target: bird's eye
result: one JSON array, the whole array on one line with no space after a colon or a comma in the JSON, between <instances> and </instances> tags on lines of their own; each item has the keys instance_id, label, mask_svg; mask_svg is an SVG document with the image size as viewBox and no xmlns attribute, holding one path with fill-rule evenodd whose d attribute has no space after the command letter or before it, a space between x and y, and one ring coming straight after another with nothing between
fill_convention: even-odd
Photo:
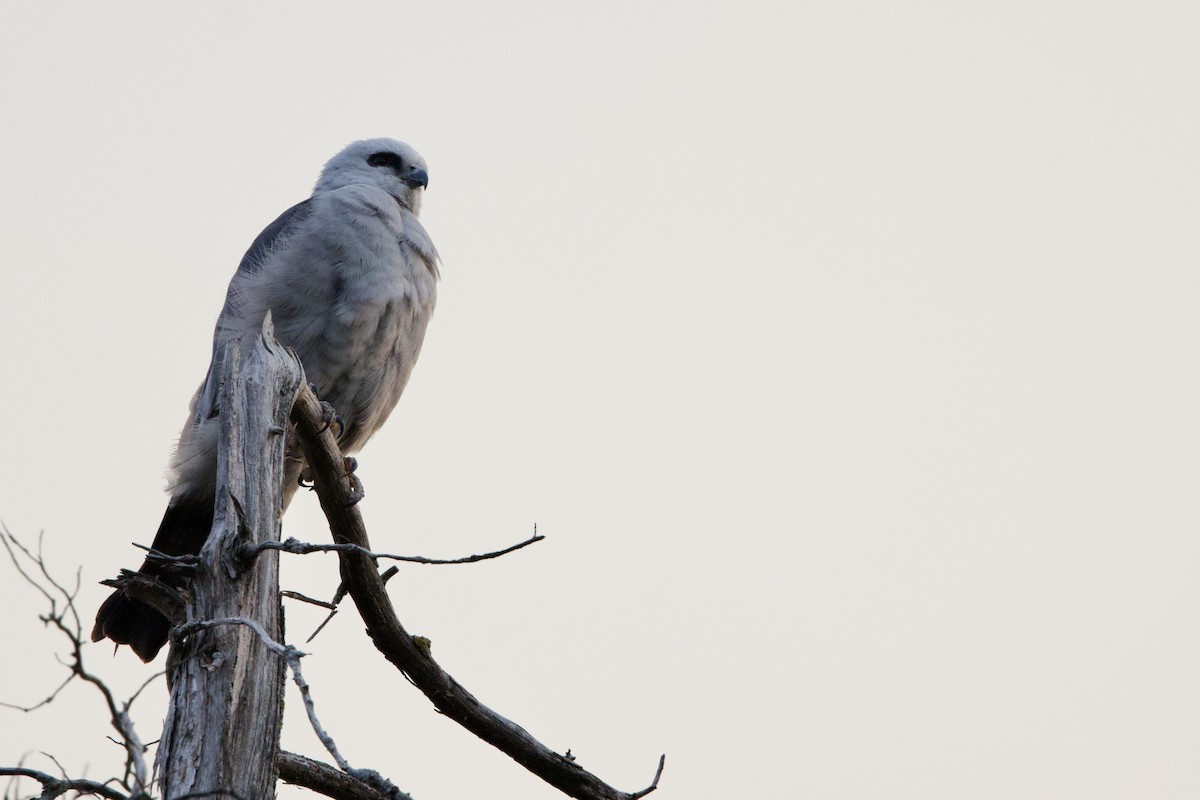
<instances>
[{"instance_id":1,"label":"bird's eye","mask_svg":"<svg viewBox=\"0 0 1200 800\"><path fill-rule=\"evenodd\" d=\"M395 154L387 152L381 152L370 155L367 160L368 164L373 167L384 167L393 165L397 159Z\"/></svg>"}]
</instances>

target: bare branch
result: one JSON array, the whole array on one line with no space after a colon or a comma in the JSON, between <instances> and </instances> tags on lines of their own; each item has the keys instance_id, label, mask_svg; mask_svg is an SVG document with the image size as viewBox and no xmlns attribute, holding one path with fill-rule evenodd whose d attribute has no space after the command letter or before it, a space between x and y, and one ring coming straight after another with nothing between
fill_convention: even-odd
<instances>
[{"instance_id":1,"label":"bare branch","mask_svg":"<svg viewBox=\"0 0 1200 800\"><path fill-rule=\"evenodd\" d=\"M350 543L323 544L305 543L291 537L281 542L269 541L244 548L243 557L250 559L267 550L274 550L300 555L318 552L358 553L373 559L383 559L431 565L459 565L497 558L543 540L544 536L538 534L535 525L533 535L528 539L500 550L453 559L434 559L421 556L408 556L373 552L356 544ZM295 592L282 592L283 596L327 608L331 612L305 642L311 642L336 615L338 605L345 596L345 586L340 584L332 602L319 601ZM385 583L396 572L394 566L381 576Z\"/></svg>"},{"instance_id":2,"label":"bare branch","mask_svg":"<svg viewBox=\"0 0 1200 800\"><path fill-rule=\"evenodd\" d=\"M30 778L39 782L44 787L39 800L52 800L69 792L102 797L108 800L131 800L130 796L114 790L103 784L83 779L61 779L41 771L20 767L0 767L0 776L13 776Z\"/></svg>"},{"instance_id":3,"label":"bare branch","mask_svg":"<svg viewBox=\"0 0 1200 800\"><path fill-rule=\"evenodd\" d=\"M518 550L545 539L546 537L535 532L530 538L500 550L452 559L436 559L420 556L410 556L373 552L353 543L325 544L304 543L292 537L280 542L268 541L246 548L246 556L252 557L265 550L276 550L293 554L310 554L316 552L356 552L373 559L392 560L430 565L455 565L473 563L499 557Z\"/></svg>"},{"instance_id":4,"label":"bare branch","mask_svg":"<svg viewBox=\"0 0 1200 800\"><path fill-rule=\"evenodd\" d=\"M322 430L322 413L317 399L306 387L301 389L291 414L315 482L315 487L336 543L352 543L363 550L339 553L343 579L378 650L429 698L438 710L569 796L581 800L636 800L657 788L658 773L651 785L637 794L618 791L565 756L550 750L518 725L486 707L440 667L416 638L408 634L398 619L370 556L370 545L358 506L346 504L354 491L343 470L344 461L331 432ZM660 759L660 771L666 759Z\"/></svg>"},{"instance_id":5,"label":"bare branch","mask_svg":"<svg viewBox=\"0 0 1200 800\"><path fill-rule=\"evenodd\" d=\"M644 789L629 795L629 800L636 800L656 790L665 766L665 754L660 756L660 760L654 776L650 785Z\"/></svg>"},{"instance_id":6,"label":"bare branch","mask_svg":"<svg viewBox=\"0 0 1200 800\"><path fill-rule=\"evenodd\" d=\"M145 603L175 624L185 618L186 607L184 596L184 590L170 586L156 577L126 569L121 569L117 578L101 580L101 584L123 591L130 598Z\"/></svg>"},{"instance_id":7,"label":"bare branch","mask_svg":"<svg viewBox=\"0 0 1200 800\"><path fill-rule=\"evenodd\" d=\"M149 546L133 542L133 547L147 551L147 560L158 564L164 571L172 571L187 575L192 575L198 570L200 563L200 557L195 554L171 555Z\"/></svg>"},{"instance_id":8,"label":"bare branch","mask_svg":"<svg viewBox=\"0 0 1200 800\"><path fill-rule=\"evenodd\" d=\"M44 751L40 751L42 756L47 758L57 767L62 778L66 779L69 777L66 770L56 757L51 754Z\"/></svg>"},{"instance_id":9,"label":"bare branch","mask_svg":"<svg viewBox=\"0 0 1200 800\"><path fill-rule=\"evenodd\" d=\"M331 611L336 610L337 606L333 603L309 597L299 592L288 590L281 591L281 596L321 607Z\"/></svg>"},{"instance_id":10,"label":"bare branch","mask_svg":"<svg viewBox=\"0 0 1200 800\"><path fill-rule=\"evenodd\" d=\"M205 620L199 620L179 625L172 629L171 634L176 643L181 642L189 636L197 632L224 625L243 625L251 629L269 651L286 660L289 655L289 650L295 650L289 645L281 644L270 637L259 623L251 619L242 617L229 617ZM307 654L299 653L301 657Z\"/></svg>"},{"instance_id":11,"label":"bare branch","mask_svg":"<svg viewBox=\"0 0 1200 800\"><path fill-rule=\"evenodd\" d=\"M222 625L235 624L245 625L253 631L268 650L282 659L293 674L293 679L300 691L310 723L319 739L334 758L340 768L347 771L351 769L350 764L341 755L331 737L324 729L317 718L310 688L300 669L300 660L305 654L293 646L282 644L273 640L257 622L248 618L234 617L230 618L197 621L177 627L173 633L177 641L181 641L189 635L198 631Z\"/></svg>"},{"instance_id":12,"label":"bare branch","mask_svg":"<svg viewBox=\"0 0 1200 800\"><path fill-rule=\"evenodd\" d=\"M0 524L0 544L3 544L14 567L27 583L41 593L51 605L52 611L56 608L55 598L38 582L31 577L25 570L13 550L14 545L31 561L35 561L34 557L11 533L4 524Z\"/></svg>"},{"instance_id":13,"label":"bare branch","mask_svg":"<svg viewBox=\"0 0 1200 800\"><path fill-rule=\"evenodd\" d=\"M141 686L130 697L122 707L127 711L146 688L156 680L165 676L165 671L160 671L153 674L145 680Z\"/></svg>"},{"instance_id":14,"label":"bare branch","mask_svg":"<svg viewBox=\"0 0 1200 800\"><path fill-rule=\"evenodd\" d=\"M10 703L4 701L0 701L0 706L28 713L36 710L54 701L62 690L77 676L74 672L71 672L62 683L58 686L43 700L31 706L22 706ZM70 668L70 664L64 665Z\"/></svg>"},{"instance_id":15,"label":"bare branch","mask_svg":"<svg viewBox=\"0 0 1200 800\"><path fill-rule=\"evenodd\" d=\"M333 600L329 604L330 612L327 616L306 640L306 643L310 643L333 618L337 613L339 605L346 595L347 591L344 583L340 583L335 593ZM398 567L394 565L383 572L380 576L381 581L385 584L399 572Z\"/></svg>"},{"instance_id":16,"label":"bare branch","mask_svg":"<svg viewBox=\"0 0 1200 800\"><path fill-rule=\"evenodd\" d=\"M281 751L278 758L279 777L286 782L300 786L338 800L411 800L411 796L393 787L394 792L381 791L370 784L350 774L338 770L333 767L297 754Z\"/></svg>"},{"instance_id":17,"label":"bare branch","mask_svg":"<svg viewBox=\"0 0 1200 800\"><path fill-rule=\"evenodd\" d=\"M0 526L0 539L18 572L48 600L51 606L50 613L41 617L42 621L58 629L69 640L71 649L70 660L62 663L70 670L70 674L49 697L37 705L27 708L8 703L2 705L24 711L30 711L53 701L66 685L76 677L92 685L100 692L109 711L111 724L116 731L126 754L125 774L121 784L135 797L144 796L148 785L149 776L144 757L146 748L139 739L128 712L134 700L141 689L121 707L104 681L85 669L82 652L84 641L82 626L75 604L75 598L79 589L78 573L75 589L69 590L56 581L50 573L43 557L40 537L37 552L33 553L11 534L6 527ZM44 584L22 569L16 550L37 567L43 579L54 591L48 591ZM67 788L58 793L72 790Z\"/></svg>"}]
</instances>

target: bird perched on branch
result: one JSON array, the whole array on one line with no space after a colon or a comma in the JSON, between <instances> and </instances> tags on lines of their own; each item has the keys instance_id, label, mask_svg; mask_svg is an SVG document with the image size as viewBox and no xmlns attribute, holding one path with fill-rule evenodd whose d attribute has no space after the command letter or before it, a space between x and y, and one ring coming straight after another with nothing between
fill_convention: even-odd
<instances>
[{"instance_id":1,"label":"bird perched on branch","mask_svg":"<svg viewBox=\"0 0 1200 800\"><path fill-rule=\"evenodd\" d=\"M231 281L214 333L214 362L194 398L172 462L168 488L170 500L152 548L168 555L198 554L213 525L218 425L204 424L217 415L219 348L226 340L259 328L270 310L278 340L295 351L321 398L334 406L343 424L339 442L344 452L356 452L384 422L399 399L417 359L435 303L439 257L418 217L423 193L429 182L425 162L408 144L383 138L353 142L326 163L310 198L288 209L254 240ZM100 606L91 638L129 645L145 662L153 659L166 641L171 624L155 610L117 590ZM160 566L148 559L139 571L148 575L160 575Z\"/></svg>"}]
</instances>

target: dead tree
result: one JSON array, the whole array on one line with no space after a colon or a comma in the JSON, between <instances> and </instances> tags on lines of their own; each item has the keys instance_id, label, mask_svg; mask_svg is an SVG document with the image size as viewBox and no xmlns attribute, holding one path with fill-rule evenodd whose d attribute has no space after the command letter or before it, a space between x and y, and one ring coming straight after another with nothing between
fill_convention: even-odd
<instances>
[{"instance_id":1,"label":"dead tree","mask_svg":"<svg viewBox=\"0 0 1200 800\"><path fill-rule=\"evenodd\" d=\"M277 774L277 752L282 719L284 663L270 652L267 643L281 641L277 553L266 551L245 559L246 547L279 538L289 414L303 375L295 356L275 340L269 315L260 334L226 342L216 361L223 365L219 405L220 429L214 523L189 586L186 621L171 648L169 672L171 695L157 760L163 797L228 792L247 799L273 797Z\"/></svg>"},{"instance_id":2,"label":"dead tree","mask_svg":"<svg viewBox=\"0 0 1200 800\"><path fill-rule=\"evenodd\" d=\"M372 552L357 504L364 494L350 460L343 458L332 429L333 411L319 403L305 383L300 362L274 339L269 316L261 331L225 345L217 360L222 365L217 495L212 532L198 557L157 556L192 576L184 590L178 591L130 572L109 583L158 608L174 623L167 672L172 695L156 761L163 798L232 797L257 800L274 796L277 777L338 799L401 800L408 797L374 770L352 768L320 725L300 669L301 651L281 641L278 554L337 550L343 578L335 602L350 594L376 648L444 714L567 795L580 800L635 800L656 789L665 759L661 757L651 785L637 792L620 792L581 767L572 755L553 752L521 727L485 706L434 661L427 640L407 634L388 598L376 562L385 559L438 563L463 563L498 556L541 540L540 535L498 552L447 561ZM323 545L279 540L288 446L301 448L335 543ZM299 687L309 720L338 767L278 750L285 667ZM146 797L140 777L127 794L81 782L70 787L118 800ZM63 782L29 770L0 769L0 774L22 774L42 781L46 797L65 791ZM141 747L131 733L117 727L133 759ZM78 675L83 676L79 635L63 630L73 637Z\"/></svg>"}]
</instances>

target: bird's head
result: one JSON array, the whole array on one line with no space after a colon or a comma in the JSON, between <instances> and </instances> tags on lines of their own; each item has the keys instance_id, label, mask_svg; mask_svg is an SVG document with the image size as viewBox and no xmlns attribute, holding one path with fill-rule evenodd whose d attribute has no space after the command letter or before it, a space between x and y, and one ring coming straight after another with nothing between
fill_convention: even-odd
<instances>
[{"instance_id":1,"label":"bird's head","mask_svg":"<svg viewBox=\"0 0 1200 800\"><path fill-rule=\"evenodd\" d=\"M396 199L399 204L415 214L419 213L422 194L429 181L424 159L409 145L390 138L377 138L357 141L350 144L327 162L315 187L314 192L328 191L355 184L368 184L382 189Z\"/></svg>"}]
</instances>

